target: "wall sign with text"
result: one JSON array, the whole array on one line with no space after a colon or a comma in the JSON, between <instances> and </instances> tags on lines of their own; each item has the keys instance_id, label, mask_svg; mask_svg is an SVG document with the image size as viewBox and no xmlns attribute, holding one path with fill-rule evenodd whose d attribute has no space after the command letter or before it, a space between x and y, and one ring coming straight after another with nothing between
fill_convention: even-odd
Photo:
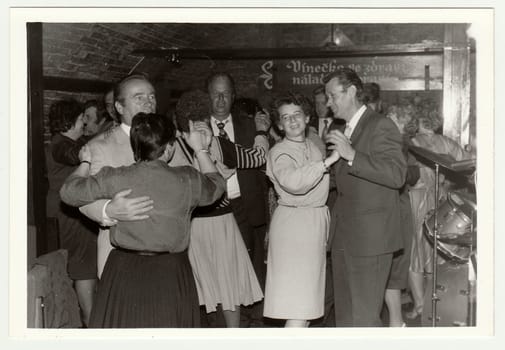
<instances>
[{"instance_id":1,"label":"wall sign with text","mask_svg":"<svg viewBox=\"0 0 505 350\"><path fill-rule=\"evenodd\" d=\"M305 59L271 60L264 62L261 66L262 73L259 78L263 83L265 89L278 91L295 90L303 92L309 92L321 83L324 76L342 67L348 67L353 69L357 72L364 82L377 82L383 91L392 90L443 90L443 55L407 55L402 56L347 57L331 59Z\"/></svg>"}]
</instances>

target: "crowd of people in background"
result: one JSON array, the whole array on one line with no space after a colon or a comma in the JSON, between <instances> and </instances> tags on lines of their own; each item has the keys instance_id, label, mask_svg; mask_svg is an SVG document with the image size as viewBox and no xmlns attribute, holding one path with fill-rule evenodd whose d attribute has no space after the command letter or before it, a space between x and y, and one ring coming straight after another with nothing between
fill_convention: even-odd
<instances>
[{"instance_id":1,"label":"crowd of people in background","mask_svg":"<svg viewBox=\"0 0 505 350\"><path fill-rule=\"evenodd\" d=\"M61 248L68 250L68 273L74 284L82 315L83 327L99 328L324 326L329 327L378 327L383 325L382 309L387 306L389 327L405 327L402 299L410 292L414 307L405 317L416 319L423 311L425 273L430 273L431 248L422 231L422 223L435 201L434 170L416 160L408 150L411 144L461 160L468 156L456 142L437 132L442 122L436 107L425 101L403 101L388 106L381 98L378 83L363 83L355 71L345 67L327 75L310 97L294 91L279 93L268 106L261 106L258 100L238 96L233 77L224 71L210 74L204 87L182 93L173 112L166 115L157 114L157 95L153 85L143 74L133 74L122 79L100 99L80 103L75 100L62 100L52 104L49 115L52 139L46 153L49 180L48 215L57 219ZM451 182L441 177L441 199L447 192Z\"/></svg>"}]
</instances>

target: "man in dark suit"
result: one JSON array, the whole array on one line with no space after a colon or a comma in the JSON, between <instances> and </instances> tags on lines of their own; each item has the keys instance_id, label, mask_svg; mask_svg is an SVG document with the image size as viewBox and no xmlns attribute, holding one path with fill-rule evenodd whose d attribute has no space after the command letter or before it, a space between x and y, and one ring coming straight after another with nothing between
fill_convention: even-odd
<instances>
[{"instance_id":1,"label":"man in dark suit","mask_svg":"<svg viewBox=\"0 0 505 350\"><path fill-rule=\"evenodd\" d=\"M233 212L260 284L264 288L266 274L264 244L267 218L266 197L267 183L264 173L259 169L238 169L236 174L227 179L227 195L231 202ZM231 111L235 96L235 89L232 77L226 73L216 73L207 78L207 88L211 103L211 114L210 122L214 135L226 138L245 147L253 147L255 136L260 133L267 136L267 130L256 131L254 119L242 115L232 115ZM262 318L262 310L257 306L253 318L256 323Z\"/></svg>"},{"instance_id":2,"label":"man in dark suit","mask_svg":"<svg viewBox=\"0 0 505 350\"><path fill-rule=\"evenodd\" d=\"M327 75L324 80L328 103L335 116L346 120L348 124L344 133L334 130L329 133L327 139L339 153L341 158L332 168L337 191L337 198L335 206L335 233L332 244L332 253L338 253L342 248L351 299L352 319L352 326L381 326L380 313L383 302L387 279L390 271L393 252L402 248L400 217L399 189L405 182L407 165L402 150L402 138L395 124L389 119L366 107L363 102L363 82L352 69L344 68ZM333 276L336 289L340 276Z\"/></svg>"}]
</instances>

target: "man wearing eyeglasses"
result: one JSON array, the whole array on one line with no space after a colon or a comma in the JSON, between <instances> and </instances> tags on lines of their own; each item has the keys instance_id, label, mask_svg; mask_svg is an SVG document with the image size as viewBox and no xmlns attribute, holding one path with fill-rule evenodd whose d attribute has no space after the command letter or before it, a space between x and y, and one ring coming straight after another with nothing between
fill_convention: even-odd
<instances>
[{"instance_id":1,"label":"man wearing eyeglasses","mask_svg":"<svg viewBox=\"0 0 505 350\"><path fill-rule=\"evenodd\" d=\"M231 203L232 210L250 257L260 285L264 288L266 273L265 262L264 242L266 231L266 176L260 169L238 169L236 173L227 180L227 196ZM256 125L253 118L245 118L238 115L232 115L232 107L235 96L235 88L233 78L227 73L219 72L211 75L207 80L207 89L211 105L211 114L210 123L214 135L226 138L245 147L252 147L256 136L260 134L266 136L270 123L268 115L262 111L258 111L255 116L263 120L263 130L256 130ZM251 317L248 321L242 322L241 326L262 326L262 303L258 303L241 314L249 313Z\"/></svg>"},{"instance_id":2,"label":"man wearing eyeglasses","mask_svg":"<svg viewBox=\"0 0 505 350\"><path fill-rule=\"evenodd\" d=\"M337 197L334 211L335 229L332 245L332 256L334 265L342 261L337 259L343 251L344 270L349 288L352 312L352 325L359 327L377 327L382 325L380 315L387 281L391 266L393 252L402 248L400 217L399 189L405 184L407 165L402 151L402 138L395 124L387 118L375 112L364 104L363 83L356 73L352 69L344 68L331 73L323 79L328 100L328 105L337 117L346 120L347 126L343 133L335 129L328 134L326 141L331 144L330 149L337 149L341 158L332 166L337 192ZM338 293L342 284L339 277L334 272L335 303L339 297Z\"/></svg>"}]
</instances>

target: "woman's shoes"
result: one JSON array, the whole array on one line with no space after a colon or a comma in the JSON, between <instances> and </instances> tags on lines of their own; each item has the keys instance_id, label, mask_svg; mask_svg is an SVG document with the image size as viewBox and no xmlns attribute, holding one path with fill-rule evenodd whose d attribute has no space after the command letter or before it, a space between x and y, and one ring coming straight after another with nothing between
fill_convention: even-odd
<instances>
[{"instance_id":1,"label":"woman's shoes","mask_svg":"<svg viewBox=\"0 0 505 350\"><path fill-rule=\"evenodd\" d=\"M423 305L415 307L415 305L412 310L408 312L405 313L405 317L410 320L412 320L416 319L422 315Z\"/></svg>"}]
</instances>

